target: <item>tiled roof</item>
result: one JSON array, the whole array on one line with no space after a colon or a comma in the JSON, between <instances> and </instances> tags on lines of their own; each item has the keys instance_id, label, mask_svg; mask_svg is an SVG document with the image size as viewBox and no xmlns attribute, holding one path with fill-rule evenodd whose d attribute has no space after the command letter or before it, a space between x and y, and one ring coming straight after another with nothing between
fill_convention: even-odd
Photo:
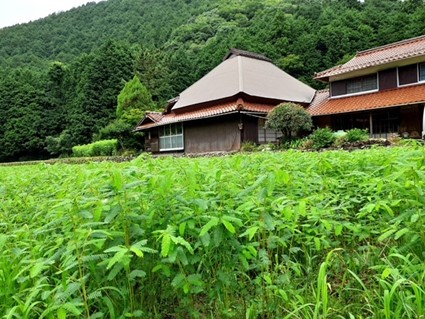
<instances>
[{"instance_id":1,"label":"tiled roof","mask_svg":"<svg viewBox=\"0 0 425 319\"><path fill-rule=\"evenodd\" d=\"M164 116L164 114L160 112L147 112L146 116L150 118L152 121L157 122L161 120Z\"/></svg>"},{"instance_id":2,"label":"tiled roof","mask_svg":"<svg viewBox=\"0 0 425 319\"><path fill-rule=\"evenodd\" d=\"M406 59L423 55L425 55L425 35L418 37L409 39L378 47L356 53L356 56L346 63L329 69L318 73L315 76L316 79L325 79L329 77L354 71L370 67Z\"/></svg>"},{"instance_id":3,"label":"tiled roof","mask_svg":"<svg viewBox=\"0 0 425 319\"><path fill-rule=\"evenodd\" d=\"M144 124L142 120L139 125L136 129L136 131L143 130L154 127L158 126L162 126L168 124L200 119L223 115L228 114L235 113L239 111L252 112L267 113L274 108L274 106L265 104L257 103L246 102L241 99L236 100L238 101L227 103L222 103L199 109L182 113L180 114L174 112L167 114L163 115L161 119L157 122L152 122Z\"/></svg>"},{"instance_id":4,"label":"tiled roof","mask_svg":"<svg viewBox=\"0 0 425 319\"><path fill-rule=\"evenodd\" d=\"M390 90L346 97L333 98L329 98L329 91L325 90L317 91L316 95L313 101L307 109L308 112L313 116L327 115L345 113L391 107L421 103L425 102L425 84L419 84Z\"/></svg>"}]
</instances>

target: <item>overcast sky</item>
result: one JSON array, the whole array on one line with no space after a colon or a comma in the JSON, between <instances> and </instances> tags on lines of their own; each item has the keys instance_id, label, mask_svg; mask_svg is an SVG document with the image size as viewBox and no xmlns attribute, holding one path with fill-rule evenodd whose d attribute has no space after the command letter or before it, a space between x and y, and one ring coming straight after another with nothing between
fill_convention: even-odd
<instances>
[{"instance_id":1,"label":"overcast sky","mask_svg":"<svg viewBox=\"0 0 425 319\"><path fill-rule=\"evenodd\" d=\"M53 13L62 11L66 11L74 7L80 6L88 2L98 2L101 0L0 0L0 28L26 22L33 21Z\"/></svg>"}]
</instances>

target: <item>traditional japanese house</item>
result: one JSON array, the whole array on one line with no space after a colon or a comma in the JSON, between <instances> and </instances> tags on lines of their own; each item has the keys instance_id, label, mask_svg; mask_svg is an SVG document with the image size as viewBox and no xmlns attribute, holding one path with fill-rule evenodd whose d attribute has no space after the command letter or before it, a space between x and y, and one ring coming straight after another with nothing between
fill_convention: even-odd
<instances>
[{"instance_id":1,"label":"traditional japanese house","mask_svg":"<svg viewBox=\"0 0 425 319\"><path fill-rule=\"evenodd\" d=\"M153 112L148 113L137 126L136 131L143 131L145 135L145 147L147 151L155 152L177 152L196 153L239 150L243 142L250 141L258 144L272 142L279 138L279 133L264 127L267 114L277 105L283 102L295 102L307 107L314 97L315 90L291 76L273 64L271 60L262 55L240 50L233 49L225 56L224 61L195 83L182 92L178 97L170 101L165 111L161 113Z\"/></svg>"},{"instance_id":2,"label":"traditional japanese house","mask_svg":"<svg viewBox=\"0 0 425 319\"><path fill-rule=\"evenodd\" d=\"M425 126L424 108L425 98L425 36L421 36L359 52L348 62L316 74L315 79L329 84L329 89L318 91L313 101L307 110L313 117L315 124L321 127L329 126L334 130L345 130L353 128L362 128L367 129L372 137L387 137L394 132L407 137L418 138L424 136Z\"/></svg>"}]
</instances>

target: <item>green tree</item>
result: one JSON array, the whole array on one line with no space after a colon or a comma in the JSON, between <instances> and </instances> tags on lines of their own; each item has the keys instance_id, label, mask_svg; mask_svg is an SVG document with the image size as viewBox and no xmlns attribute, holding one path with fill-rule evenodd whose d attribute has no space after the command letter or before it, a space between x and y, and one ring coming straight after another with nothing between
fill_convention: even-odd
<instances>
[{"instance_id":1,"label":"green tree","mask_svg":"<svg viewBox=\"0 0 425 319\"><path fill-rule=\"evenodd\" d=\"M297 134L302 131L306 131L312 129L312 120L310 114L306 112L304 108L300 105L293 103L282 103L275 108L269 113L266 124L267 127L276 130L281 131L285 140L292 138L293 134Z\"/></svg>"},{"instance_id":2,"label":"green tree","mask_svg":"<svg viewBox=\"0 0 425 319\"><path fill-rule=\"evenodd\" d=\"M118 96L116 114L117 118L112 122L100 130L98 135L95 138L99 140L108 139L118 139L121 148L127 150L139 150L142 146L142 134L132 132L138 122L142 119L146 112L155 108L155 104L154 104L150 93L137 76L134 76L133 79L126 83Z\"/></svg>"},{"instance_id":3,"label":"green tree","mask_svg":"<svg viewBox=\"0 0 425 319\"><path fill-rule=\"evenodd\" d=\"M134 73L133 62L130 52L126 46L116 43L112 41L108 41L97 51L89 56L83 57L75 67L74 74L75 95L70 109L69 118L69 132L72 137L73 145L90 143L92 141L93 135L115 118L116 115L117 97L123 85L131 76Z\"/></svg>"},{"instance_id":4,"label":"green tree","mask_svg":"<svg viewBox=\"0 0 425 319\"><path fill-rule=\"evenodd\" d=\"M116 114L118 119L122 118L128 112L133 109L144 110L144 111L153 110L154 106L151 95L147 88L141 83L139 77L135 75L132 80L128 81L123 88L118 96L117 101L117 105ZM132 124L137 124L135 123L129 123Z\"/></svg>"}]
</instances>

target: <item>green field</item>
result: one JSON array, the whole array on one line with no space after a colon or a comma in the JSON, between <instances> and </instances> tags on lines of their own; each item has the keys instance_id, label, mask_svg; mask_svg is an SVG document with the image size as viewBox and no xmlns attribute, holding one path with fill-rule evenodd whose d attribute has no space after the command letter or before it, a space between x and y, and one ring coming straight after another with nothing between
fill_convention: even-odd
<instances>
[{"instance_id":1,"label":"green field","mask_svg":"<svg viewBox=\"0 0 425 319\"><path fill-rule=\"evenodd\" d=\"M232 318L425 318L425 195L425 150L417 147L395 147L351 152L267 152L208 158L152 158L145 156L128 163L98 163L79 165L66 164L0 167L0 318Z\"/></svg>"}]
</instances>

